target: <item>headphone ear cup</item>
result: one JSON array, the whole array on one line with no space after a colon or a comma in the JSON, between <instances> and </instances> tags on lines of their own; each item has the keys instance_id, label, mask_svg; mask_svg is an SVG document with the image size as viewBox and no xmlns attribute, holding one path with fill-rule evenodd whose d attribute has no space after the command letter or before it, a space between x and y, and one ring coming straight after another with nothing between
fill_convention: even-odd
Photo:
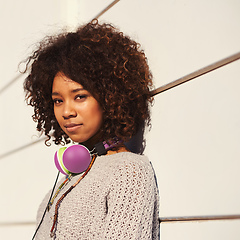
<instances>
[{"instance_id":1,"label":"headphone ear cup","mask_svg":"<svg viewBox=\"0 0 240 240\"><path fill-rule=\"evenodd\" d=\"M65 167L63 163L63 159L62 159L64 151L68 148L67 147L63 147L61 148L57 151L55 152L54 159L55 165L60 172L65 175L69 175L70 173Z\"/></svg>"},{"instance_id":2,"label":"headphone ear cup","mask_svg":"<svg viewBox=\"0 0 240 240\"><path fill-rule=\"evenodd\" d=\"M88 167L90 164L91 160L91 156L89 151L85 146L81 145L71 145L73 146L60 148L55 154L54 161L55 159L55 164L58 170L62 173L66 175L72 173L76 174L84 172Z\"/></svg>"}]
</instances>

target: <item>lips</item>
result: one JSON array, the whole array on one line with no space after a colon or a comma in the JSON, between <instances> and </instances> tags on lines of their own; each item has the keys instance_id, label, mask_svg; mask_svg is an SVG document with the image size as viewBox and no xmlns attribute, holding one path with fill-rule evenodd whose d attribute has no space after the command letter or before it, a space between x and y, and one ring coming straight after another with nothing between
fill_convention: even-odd
<instances>
[{"instance_id":1,"label":"lips","mask_svg":"<svg viewBox=\"0 0 240 240\"><path fill-rule=\"evenodd\" d=\"M71 123L69 124L64 125L65 129L69 132L74 132L79 129L82 125L82 124Z\"/></svg>"}]
</instances>

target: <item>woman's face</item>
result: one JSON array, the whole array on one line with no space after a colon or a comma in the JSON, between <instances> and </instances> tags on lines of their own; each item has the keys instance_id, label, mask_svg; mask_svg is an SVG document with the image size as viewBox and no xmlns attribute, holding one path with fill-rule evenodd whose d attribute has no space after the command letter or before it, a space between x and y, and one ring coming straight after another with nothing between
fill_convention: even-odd
<instances>
[{"instance_id":1,"label":"woman's face","mask_svg":"<svg viewBox=\"0 0 240 240\"><path fill-rule=\"evenodd\" d=\"M99 131L101 127L102 123L102 109L97 101L88 91L84 89L82 85L68 78L62 73L58 73L55 77L53 82L52 93L52 97L54 104L54 113L57 120L60 126L65 133L75 142L83 143L87 141L96 135Z\"/></svg>"}]
</instances>

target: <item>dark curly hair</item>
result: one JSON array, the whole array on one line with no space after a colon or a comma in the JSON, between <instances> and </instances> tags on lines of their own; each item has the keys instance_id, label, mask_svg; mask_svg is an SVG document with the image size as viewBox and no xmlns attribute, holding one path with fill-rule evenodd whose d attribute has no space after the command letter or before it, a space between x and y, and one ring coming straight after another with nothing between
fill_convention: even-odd
<instances>
[{"instance_id":1,"label":"dark curly hair","mask_svg":"<svg viewBox=\"0 0 240 240\"><path fill-rule=\"evenodd\" d=\"M74 81L79 83L96 98L103 110L103 122L101 130L103 139L109 139L116 137L126 142L143 127L150 124L150 116L149 105L152 101L150 90L152 86L152 76L148 66L144 52L140 49L140 45L109 24L100 24L95 20L77 29L76 32L67 32L59 34L55 36L49 36L39 43L37 50L26 60L26 67L25 72L30 71L24 83L24 89L26 93L26 98L28 105L34 106L33 120L37 122L37 130L49 137L48 141L53 137L54 144L66 143L70 142L69 138L59 125L54 114L53 102L51 97L53 80L57 73L61 72L66 76Z\"/></svg>"}]
</instances>

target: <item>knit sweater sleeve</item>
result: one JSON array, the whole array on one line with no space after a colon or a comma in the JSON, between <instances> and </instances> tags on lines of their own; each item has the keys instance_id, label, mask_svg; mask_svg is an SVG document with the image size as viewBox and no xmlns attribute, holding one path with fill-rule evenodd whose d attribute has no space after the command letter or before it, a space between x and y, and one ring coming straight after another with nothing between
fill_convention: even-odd
<instances>
[{"instance_id":1,"label":"knit sweater sleeve","mask_svg":"<svg viewBox=\"0 0 240 240\"><path fill-rule=\"evenodd\" d=\"M141 159L137 159L136 161L128 161L126 158L116 169L110 185L110 190L107 199L107 213L105 221L105 226L103 239L127 239L131 240L136 239L156 239L157 237L152 235L159 233L154 233L154 227L156 228L159 226L153 226L154 218L156 203L156 184L153 171L150 163Z\"/></svg>"}]
</instances>

